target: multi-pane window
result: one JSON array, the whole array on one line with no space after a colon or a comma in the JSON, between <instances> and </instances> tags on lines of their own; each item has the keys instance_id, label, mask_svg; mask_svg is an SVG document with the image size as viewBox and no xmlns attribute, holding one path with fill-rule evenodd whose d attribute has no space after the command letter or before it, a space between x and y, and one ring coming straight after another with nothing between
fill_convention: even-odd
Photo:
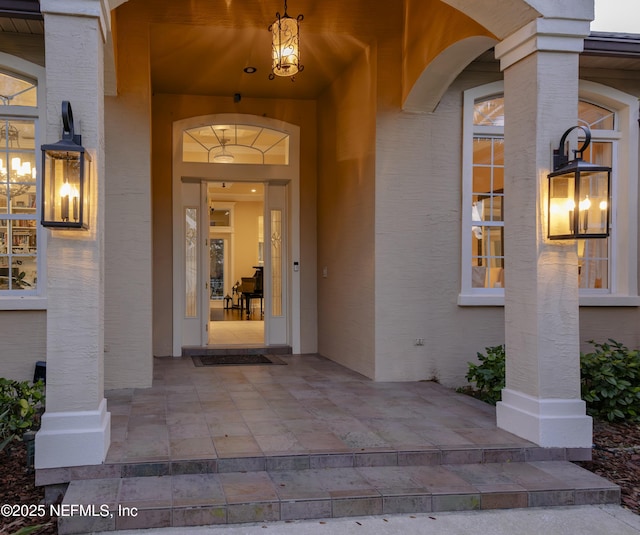
<instances>
[{"instance_id":1,"label":"multi-pane window","mask_svg":"<svg viewBox=\"0 0 640 535\"><path fill-rule=\"evenodd\" d=\"M501 133L504 123L503 98L492 98L477 102L474 107L474 125L476 129L473 139L471 213L472 233L471 238L472 288L501 288L503 284L504 252L504 141Z\"/></svg>"},{"instance_id":2,"label":"multi-pane window","mask_svg":"<svg viewBox=\"0 0 640 535\"><path fill-rule=\"evenodd\" d=\"M474 132L472 146L471 181L471 190L469 210L471 225L471 235L467 245L470 249L471 271L471 288L502 288L504 283L504 143L503 135L504 119L504 103L502 97L492 97L474 102L473 119Z\"/></svg>"},{"instance_id":3,"label":"multi-pane window","mask_svg":"<svg viewBox=\"0 0 640 535\"><path fill-rule=\"evenodd\" d=\"M39 216L37 184L36 135L37 123L37 87L35 83L6 73L0 73L0 295L21 294L36 294L38 287L38 226Z\"/></svg>"},{"instance_id":4,"label":"multi-pane window","mask_svg":"<svg viewBox=\"0 0 640 535\"><path fill-rule=\"evenodd\" d=\"M504 207L508 200L504 193L504 100L500 82L465 93L465 122L463 146L463 192L462 281L460 304L481 304L486 301L473 300L475 296L499 305L509 278L504 269L505 254L509 254L504 248ZM633 294L633 284L625 281L620 275L631 271L623 266L619 257L621 250L616 244L620 239L619 220L622 203L616 202L616 191L634 191L629 180L618 184L620 147L625 146L623 134L628 128L620 124L617 109L592 102L590 98L580 98L578 108L579 124L591 130L591 143L583 156L586 161L612 167L613 195L612 217L609 238L578 240L579 284L581 295ZM602 185L595 182L589 184L590 198L596 199L601 196L598 190ZM595 207L591 212L595 215L602 212ZM625 212L625 220L630 217ZM603 100L612 102L610 98Z\"/></svg>"},{"instance_id":5,"label":"multi-pane window","mask_svg":"<svg viewBox=\"0 0 640 535\"><path fill-rule=\"evenodd\" d=\"M588 127L591 131L592 137L591 143L583 155L584 160L593 163L614 167L614 140L606 140L615 135L615 113L597 105L583 101L579 101L579 125ZM610 237L605 239L590 239L578 240L579 276L579 288L584 289L601 290L610 288L610 271L609 267L610 245L616 231L615 226L611 225ZM596 182L592 179L589 184L589 194L588 199L602 197L602 191L606 184ZM598 214L604 214L603 210L594 210L598 207L590 207L587 213ZM598 222L597 227L604 227L605 221Z\"/></svg>"}]
</instances>

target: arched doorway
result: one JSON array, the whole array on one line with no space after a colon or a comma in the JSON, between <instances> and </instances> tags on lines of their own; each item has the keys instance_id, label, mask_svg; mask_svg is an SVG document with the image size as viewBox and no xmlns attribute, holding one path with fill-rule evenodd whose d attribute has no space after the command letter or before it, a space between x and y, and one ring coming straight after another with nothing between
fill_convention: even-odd
<instances>
[{"instance_id":1,"label":"arched doorway","mask_svg":"<svg viewBox=\"0 0 640 535\"><path fill-rule=\"evenodd\" d=\"M295 353L300 349L300 286L296 268L299 264L299 128L294 125L263 117L235 114L217 114L174 122L173 142L173 356L180 356L184 346L206 346L216 341L210 338L212 283L216 292L234 298L233 286L242 279L260 276L262 288L255 292L245 289L232 305L242 305L241 313L258 314L264 317L264 346L290 346ZM227 279L211 276L211 252L212 240L229 251L239 247L233 214L234 202L211 193L224 188L228 184L250 191L263 190L262 214L255 213L250 225L254 225L256 240L248 248L253 252L241 261L226 260ZM217 224L218 213L214 218L216 204L224 217L221 225ZM257 239L261 222L263 241Z\"/></svg>"}]
</instances>

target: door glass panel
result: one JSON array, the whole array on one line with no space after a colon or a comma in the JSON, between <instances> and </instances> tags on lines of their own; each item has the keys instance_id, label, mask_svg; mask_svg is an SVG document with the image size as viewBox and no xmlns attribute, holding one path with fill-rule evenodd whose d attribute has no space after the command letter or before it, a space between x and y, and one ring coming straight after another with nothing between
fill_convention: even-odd
<instances>
[{"instance_id":1,"label":"door glass panel","mask_svg":"<svg viewBox=\"0 0 640 535\"><path fill-rule=\"evenodd\" d=\"M185 208L185 294L186 298L185 305L185 316L189 318L197 317L197 288L198 256L197 252L198 218L198 208Z\"/></svg>"},{"instance_id":2,"label":"door glass panel","mask_svg":"<svg viewBox=\"0 0 640 535\"><path fill-rule=\"evenodd\" d=\"M271 210L271 262L272 284L272 316L282 316L282 210Z\"/></svg>"}]
</instances>

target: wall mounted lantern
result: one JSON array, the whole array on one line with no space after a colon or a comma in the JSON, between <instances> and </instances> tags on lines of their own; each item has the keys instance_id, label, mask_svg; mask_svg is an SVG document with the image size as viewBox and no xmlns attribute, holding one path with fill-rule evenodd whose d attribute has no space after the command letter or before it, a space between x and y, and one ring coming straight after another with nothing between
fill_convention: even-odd
<instances>
[{"instance_id":1,"label":"wall mounted lantern","mask_svg":"<svg viewBox=\"0 0 640 535\"><path fill-rule=\"evenodd\" d=\"M590 144L591 132L587 127L575 126L563 133L558 149L553 150L553 172L548 175L548 240L595 238L605 238L609 235L611 167L591 163L583 161L583 154ZM570 161L565 143L570 132L578 128L584 131L585 137L583 144L578 150L574 150L574 159Z\"/></svg>"},{"instance_id":2,"label":"wall mounted lantern","mask_svg":"<svg viewBox=\"0 0 640 535\"><path fill-rule=\"evenodd\" d=\"M281 16L279 12L276 13L276 20L268 29L272 34L272 71L268 77L273 80L276 76L289 77L293 80L296 73L300 72L305 68L300 63L300 51L299 24L305 17L301 14L294 19L287 14L287 1L285 0L284 5L284 15Z\"/></svg>"},{"instance_id":3,"label":"wall mounted lantern","mask_svg":"<svg viewBox=\"0 0 640 535\"><path fill-rule=\"evenodd\" d=\"M62 118L63 126L62 139L55 143L41 146L42 154L42 211L41 222L43 226L53 228L88 229L88 177L91 159L81 144L81 136L74 133L74 127L72 109L69 101L62 101Z\"/></svg>"}]
</instances>

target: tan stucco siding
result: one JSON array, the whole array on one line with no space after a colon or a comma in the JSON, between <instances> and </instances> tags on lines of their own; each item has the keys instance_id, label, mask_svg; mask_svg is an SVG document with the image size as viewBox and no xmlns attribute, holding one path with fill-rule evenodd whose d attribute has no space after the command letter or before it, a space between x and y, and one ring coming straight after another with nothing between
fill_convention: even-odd
<instances>
[{"instance_id":1,"label":"tan stucco siding","mask_svg":"<svg viewBox=\"0 0 640 535\"><path fill-rule=\"evenodd\" d=\"M0 377L23 381L30 381L34 378L35 365L37 361L46 360L46 311L0 311L0 324L2 328L2 336L0 340Z\"/></svg>"},{"instance_id":2,"label":"tan stucco siding","mask_svg":"<svg viewBox=\"0 0 640 535\"><path fill-rule=\"evenodd\" d=\"M461 187L462 93L466 89L495 80L500 74L486 72L468 72L458 78L444 96L436 112L432 114L389 113L378 117L376 192L376 380L421 380L436 379L449 386L463 385L468 361L487 346L502 343L504 339L503 309L499 307L461 307L456 304L460 290L461 212ZM424 338L424 346L415 345L416 338Z\"/></svg>"},{"instance_id":3,"label":"tan stucco siding","mask_svg":"<svg viewBox=\"0 0 640 535\"><path fill-rule=\"evenodd\" d=\"M459 11L438 0L406 0L406 8L402 62L403 66L402 77L402 101L406 99L415 83L428 65L443 51L457 42L470 37L481 36L495 38L492 33L475 21Z\"/></svg>"},{"instance_id":4,"label":"tan stucco siding","mask_svg":"<svg viewBox=\"0 0 640 535\"><path fill-rule=\"evenodd\" d=\"M151 387L153 369L152 352L152 280L151 213L151 155L150 101L151 89L148 65L149 45L148 25L116 14L113 19L118 25L116 60L118 71L118 97L105 97L105 149L106 153L105 206L105 248L104 371L106 388Z\"/></svg>"},{"instance_id":5,"label":"tan stucco siding","mask_svg":"<svg viewBox=\"0 0 640 535\"><path fill-rule=\"evenodd\" d=\"M374 155L376 91L374 82L376 78L376 57L374 51L366 51L319 99L319 152L320 156L318 192L318 295L319 353L371 378L375 376L374 337L374 237L375 207Z\"/></svg>"}]
</instances>

